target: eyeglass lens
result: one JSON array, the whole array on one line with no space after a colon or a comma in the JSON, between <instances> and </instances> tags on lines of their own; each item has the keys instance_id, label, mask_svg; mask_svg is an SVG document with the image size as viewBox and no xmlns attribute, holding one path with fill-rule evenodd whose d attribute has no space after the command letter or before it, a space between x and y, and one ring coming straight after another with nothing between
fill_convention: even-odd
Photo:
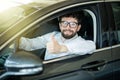
<instances>
[{"instance_id":1,"label":"eyeglass lens","mask_svg":"<svg viewBox=\"0 0 120 80\"><path fill-rule=\"evenodd\" d=\"M77 27L78 23L74 22L61 21L60 24L61 22L61 26L66 27L68 26L68 23L70 27L73 28Z\"/></svg>"}]
</instances>

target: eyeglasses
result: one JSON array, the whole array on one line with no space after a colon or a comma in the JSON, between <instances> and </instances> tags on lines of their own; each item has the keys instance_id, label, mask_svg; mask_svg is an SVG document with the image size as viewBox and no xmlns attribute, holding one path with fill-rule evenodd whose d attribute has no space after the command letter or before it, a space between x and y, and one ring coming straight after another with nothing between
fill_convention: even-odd
<instances>
[{"instance_id":1,"label":"eyeglasses","mask_svg":"<svg viewBox=\"0 0 120 80\"><path fill-rule=\"evenodd\" d=\"M78 26L78 23L77 22L73 22L61 21L60 23L62 27L67 27L69 23L69 26L72 28L74 28Z\"/></svg>"}]
</instances>

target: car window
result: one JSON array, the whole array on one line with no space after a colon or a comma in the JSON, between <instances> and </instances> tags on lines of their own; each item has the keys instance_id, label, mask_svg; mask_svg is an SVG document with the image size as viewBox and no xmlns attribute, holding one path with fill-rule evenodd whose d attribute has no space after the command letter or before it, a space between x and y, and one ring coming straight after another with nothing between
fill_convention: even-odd
<instances>
[{"instance_id":1,"label":"car window","mask_svg":"<svg viewBox=\"0 0 120 80\"><path fill-rule=\"evenodd\" d=\"M115 25L117 29L118 40L120 44L120 3L112 3L112 8L114 16L115 24Z\"/></svg>"},{"instance_id":2,"label":"car window","mask_svg":"<svg viewBox=\"0 0 120 80\"><path fill-rule=\"evenodd\" d=\"M95 41L94 34L95 36L94 31L94 30L96 26L94 25L96 25L95 21L96 23L95 19L96 21L94 14L93 15L92 11L85 9L81 11L85 12L84 13L84 17L81 26L82 24L82 27L80 31L79 30L78 35L82 37L87 40L90 40ZM55 31L61 31L59 30L59 26L58 17L60 16L58 16L53 19L51 19L42 23L41 25L41 23L37 25L36 24L37 28L32 31L32 35L30 30L30 32L29 32L25 35L23 36L30 38L34 38L45 34L48 33ZM31 52L36 53L34 54L39 55L43 60L45 53L45 49L39 49Z\"/></svg>"}]
</instances>

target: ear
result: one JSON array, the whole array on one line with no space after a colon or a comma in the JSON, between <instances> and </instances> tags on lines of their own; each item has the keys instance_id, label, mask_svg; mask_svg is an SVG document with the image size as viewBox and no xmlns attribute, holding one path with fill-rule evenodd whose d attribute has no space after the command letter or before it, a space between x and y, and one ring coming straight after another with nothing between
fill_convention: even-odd
<instances>
[{"instance_id":1,"label":"ear","mask_svg":"<svg viewBox=\"0 0 120 80\"><path fill-rule=\"evenodd\" d=\"M77 29L77 32L81 29L81 25L80 23Z\"/></svg>"}]
</instances>

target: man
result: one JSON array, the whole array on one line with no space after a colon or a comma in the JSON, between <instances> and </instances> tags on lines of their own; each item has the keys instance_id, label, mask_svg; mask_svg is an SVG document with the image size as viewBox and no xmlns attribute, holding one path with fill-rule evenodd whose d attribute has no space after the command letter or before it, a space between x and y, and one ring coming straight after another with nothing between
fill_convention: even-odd
<instances>
[{"instance_id":1,"label":"man","mask_svg":"<svg viewBox=\"0 0 120 80\"><path fill-rule=\"evenodd\" d=\"M46 60L55 58L67 55L74 54L84 55L90 53L91 53L95 50L96 46L95 48L95 43L92 41L83 39L82 37L78 36L77 32L79 31L81 27L81 23L82 13L81 14L75 13L69 13L64 15L59 18L59 27L61 32L57 32L57 31L50 33L44 35L36 38L30 39L22 37L20 40L19 48L22 49L29 51L35 50L37 49L46 48L45 59Z\"/></svg>"}]
</instances>

